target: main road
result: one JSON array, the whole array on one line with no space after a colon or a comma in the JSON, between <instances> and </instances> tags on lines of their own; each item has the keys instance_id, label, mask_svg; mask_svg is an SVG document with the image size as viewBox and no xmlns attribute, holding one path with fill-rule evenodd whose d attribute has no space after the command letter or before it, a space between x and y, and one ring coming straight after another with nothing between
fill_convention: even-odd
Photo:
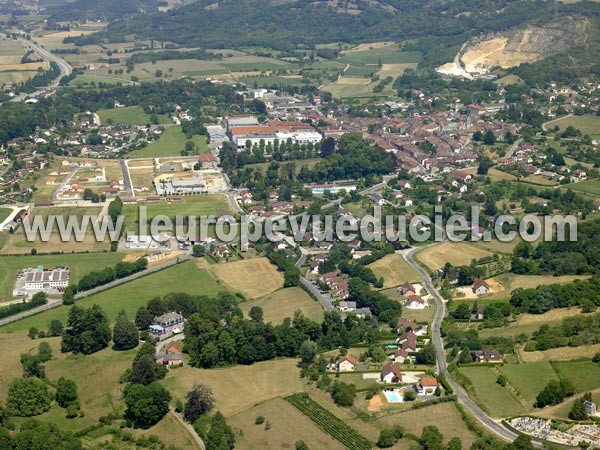
<instances>
[{"instance_id":1,"label":"main road","mask_svg":"<svg viewBox=\"0 0 600 450\"><path fill-rule=\"evenodd\" d=\"M30 49L40 57L48 61L57 65L60 71L59 75L51 83L44 87L38 88L34 93L26 93L20 94L11 99L11 102L21 102L29 98L33 98L38 97L58 87L62 78L71 74L73 69L71 65L61 58L53 54L34 42L17 36L16 40L24 47Z\"/></svg>"},{"instance_id":2,"label":"main road","mask_svg":"<svg viewBox=\"0 0 600 450\"><path fill-rule=\"evenodd\" d=\"M428 273L415 260L416 253L425 247L414 247L404 252L404 256L407 262L415 269L422 279L425 288L435 300L437 308L431 327L431 337L436 350L437 365L439 374L445 377L448 383L455 393L458 400L475 418L491 432L503 439L510 441L515 440L519 435L510 430L501 423L491 418L478 406L474 403L458 384L452 378L448 370L443 343L441 336L441 325L446 313L445 303L438 291L435 287ZM534 442L534 444L539 445L539 443Z\"/></svg>"}]
</instances>

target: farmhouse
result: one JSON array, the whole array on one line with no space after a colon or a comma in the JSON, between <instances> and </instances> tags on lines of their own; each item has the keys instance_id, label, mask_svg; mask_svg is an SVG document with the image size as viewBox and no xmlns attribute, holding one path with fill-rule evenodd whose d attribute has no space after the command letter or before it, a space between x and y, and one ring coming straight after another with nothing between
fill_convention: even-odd
<instances>
[{"instance_id":1,"label":"farmhouse","mask_svg":"<svg viewBox=\"0 0 600 450\"><path fill-rule=\"evenodd\" d=\"M489 285L482 279L478 277L473 284L472 289L473 293L477 295L480 295L489 293L490 291Z\"/></svg>"},{"instance_id":2,"label":"farmhouse","mask_svg":"<svg viewBox=\"0 0 600 450\"><path fill-rule=\"evenodd\" d=\"M404 296L416 295L416 290L414 286L410 283L409 282L405 282L399 289L401 295Z\"/></svg>"},{"instance_id":3,"label":"farmhouse","mask_svg":"<svg viewBox=\"0 0 600 450\"><path fill-rule=\"evenodd\" d=\"M159 316L155 317L149 327L149 335L154 338L161 339L171 336L171 335L181 333L183 330L185 320L183 316L175 312L169 312Z\"/></svg>"},{"instance_id":4,"label":"farmhouse","mask_svg":"<svg viewBox=\"0 0 600 450\"><path fill-rule=\"evenodd\" d=\"M430 377L421 378L415 386L415 391L420 395L433 395L438 387L438 382L436 378Z\"/></svg>"},{"instance_id":5,"label":"farmhouse","mask_svg":"<svg viewBox=\"0 0 600 450\"><path fill-rule=\"evenodd\" d=\"M181 354L181 350L180 343L176 341L171 341L167 346L164 353L160 353L155 356L155 359L158 364L169 366L175 365L179 365L183 364L183 355Z\"/></svg>"},{"instance_id":6,"label":"farmhouse","mask_svg":"<svg viewBox=\"0 0 600 450\"><path fill-rule=\"evenodd\" d=\"M399 365L393 362L389 362L384 365L380 374L380 381L387 384L398 383L402 382L402 373L400 369Z\"/></svg>"},{"instance_id":7,"label":"farmhouse","mask_svg":"<svg viewBox=\"0 0 600 450\"><path fill-rule=\"evenodd\" d=\"M27 290L42 290L63 288L67 287L69 280L69 268L61 268L45 269L42 265L37 268L24 269L18 277L24 277L25 282L24 287Z\"/></svg>"}]
</instances>

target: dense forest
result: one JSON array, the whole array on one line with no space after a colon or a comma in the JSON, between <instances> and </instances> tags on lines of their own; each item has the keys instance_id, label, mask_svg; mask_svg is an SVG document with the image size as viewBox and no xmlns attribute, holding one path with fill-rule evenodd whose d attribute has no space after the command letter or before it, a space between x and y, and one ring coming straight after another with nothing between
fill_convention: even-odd
<instances>
[{"instance_id":1,"label":"dense forest","mask_svg":"<svg viewBox=\"0 0 600 450\"><path fill-rule=\"evenodd\" d=\"M73 21L94 19L101 20L107 20L122 19L126 17L147 13L157 12L161 2L157 0L104 0L100 1L94 0L77 0L73 2L67 2L49 7L48 10L51 19L58 21Z\"/></svg>"},{"instance_id":2,"label":"dense forest","mask_svg":"<svg viewBox=\"0 0 600 450\"><path fill-rule=\"evenodd\" d=\"M287 50L303 46L313 46L319 43L342 42L355 43L382 40L426 39L427 50L438 51L449 43L457 45L471 36L506 29L520 24L527 20L537 20L548 18L550 13L547 3L542 1L508 0L485 1L479 0L461 0L416 2L409 0L387 0L376 2L353 2L352 7L342 2L335 5L309 1L273 2L266 0L227 0L219 2L217 7L206 7L214 2L210 0L202 0L162 13L152 14L116 22L110 25L107 32L81 38L81 44L106 39L114 41L123 39L126 35L135 34L141 38L173 42L181 45L205 48L228 48L252 45Z\"/></svg>"}]
</instances>

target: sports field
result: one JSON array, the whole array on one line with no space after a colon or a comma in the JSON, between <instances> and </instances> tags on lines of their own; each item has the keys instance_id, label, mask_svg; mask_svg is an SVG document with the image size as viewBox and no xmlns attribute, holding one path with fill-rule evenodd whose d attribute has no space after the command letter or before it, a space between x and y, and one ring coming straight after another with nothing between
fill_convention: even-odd
<instances>
[{"instance_id":1,"label":"sports field","mask_svg":"<svg viewBox=\"0 0 600 450\"><path fill-rule=\"evenodd\" d=\"M258 306L262 308L264 313L264 322L268 323L279 324L287 317L293 317L294 313L299 310L309 319L321 323L323 319L323 310L319 302L314 300L302 289L298 287L292 287L279 290L271 294L259 299L243 302L239 305L246 316L251 307Z\"/></svg>"},{"instance_id":2,"label":"sports field","mask_svg":"<svg viewBox=\"0 0 600 450\"><path fill-rule=\"evenodd\" d=\"M107 238L104 242L97 242L92 231L91 222L88 228L89 232L85 234L83 241L77 242L74 235L70 235L69 241L62 241L55 221L51 234L47 242L42 241L39 233L33 241L28 241L23 225L18 229L2 249L2 254L29 254L31 250L35 248L38 253L63 252L97 252L108 251L110 244ZM70 216L77 217L77 223L79 223L84 215L99 216L101 209L100 207L36 207L30 216L30 223L33 224L36 216L41 216L45 225L47 218L52 215L64 217L65 224Z\"/></svg>"},{"instance_id":3,"label":"sports field","mask_svg":"<svg viewBox=\"0 0 600 450\"><path fill-rule=\"evenodd\" d=\"M420 278L416 272L404 259L401 254L390 254L374 262L367 266L371 269L378 278L383 276L384 280L384 288L388 288L400 285L407 281L411 282L419 280Z\"/></svg>"},{"instance_id":4,"label":"sports field","mask_svg":"<svg viewBox=\"0 0 600 450\"><path fill-rule=\"evenodd\" d=\"M441 244L429 247L421 251L417 254L417 258L428 267L432 270L441 269L448 261L454 266L469 265L473 259L479 259L493 254L485 250L463 242L445 242Z\"/></svg>"},{"instance_id":5,"label":"sports field","mask_svg":"<svg viewBox=\"0 0 600 450\"><path fill-rule=\"evenodd\" d=\"M166 128L158 140L148 145L147 147L136 150L127 155L131 158L144 158L158 157L181 156L181 151L185 149L187 139L180 126L174 125ZM193 135L190 140L196 145L196 154L207 153L208 149L206 141L206 136L197 135Z\"/></svg>"},{"instance_id":6,"label":"sports field","mask_svg":"<svg viewBox=\"0 0 600 450\"><path fill-rule=\"evenodd\" d=\"M12 299L12 291L18 270L42 265L46 267L53 267L65 265L70 267L70 283L77 283L83 276L92 271L114 265L123 259L124 253L108 252L105 253L89 254L38 255L33 256L7 257L9 256L0 257L0 301Z\"/></svg>"},{"instance_id":7,"label":"sports field","mask_svg":"<svg viewBox=\"0 0 600 450\"><path fill-rule=\"evenodd\" d=\"M130 318L134 318L138 308L145 305L152 298L174 292L183 292L193 295L203 295L212 296L225 289L218 285L206 270L198 269L192 260L183 263L135 280L111 289L98 293L77 301L77 305L89 307L94 304L99 304L108 316L110 320L114 320L120 310L124 310ZM69 307L62 306L43 313L35 315L0 328L0 333L4 333L19 330L27 330L31 327L45 329L51 320L56 319L66 322L68 315Z\"/></svg>"},{"instance_id":8,"label":"sports field","mask_svg":"<svg viewBox=\"0 0 600 450\"><path fill-rule=\"evenodd\" d=\"M144 205L147 209L148 224L156 215L165 215L173 219L176 215L189 216L215 215L220 212L229 212L230 210L228 199L225 195L219 194L187 196L180 201L171 203L160 202L152 203L148 203ZM123 215L125 216L124 229L134 231L138 229L139 213L139 205L125 205L123 208Z\"/></svg>"}]
</instances>

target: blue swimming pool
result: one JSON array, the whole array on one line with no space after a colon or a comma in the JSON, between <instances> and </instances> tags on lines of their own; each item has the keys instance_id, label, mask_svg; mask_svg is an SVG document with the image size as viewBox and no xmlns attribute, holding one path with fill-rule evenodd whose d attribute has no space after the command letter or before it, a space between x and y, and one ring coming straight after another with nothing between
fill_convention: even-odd
<instances>
[{"instance_id":1,"label":"blue swimming pool","mask_svg":"<svg viewBox=\"0 0 600 450\"><path fill-rule=\"evenodd\" d=\"M389 403L399 403L403 401L401 394L397 391L384 391L384 394Z\"/></svg>"}]
</instances>

